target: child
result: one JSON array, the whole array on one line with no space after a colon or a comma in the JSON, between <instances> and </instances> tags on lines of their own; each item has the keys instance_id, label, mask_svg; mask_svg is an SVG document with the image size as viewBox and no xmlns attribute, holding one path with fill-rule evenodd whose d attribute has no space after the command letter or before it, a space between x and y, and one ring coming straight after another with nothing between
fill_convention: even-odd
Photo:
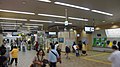
<instances>
[{"instance_id":1,"label":"child","mask_svg":"<svg viewBox=\"0 0 120 67\"><path fill-rule=\"evenodd\" d=\"M18 55L18 51L19 51L17 47L15 46L14 46L12 51L10 52L12 56L11 62L10 65L12 64L15 59L15 65L17 66Z\"/></svg>"}]
</instances>

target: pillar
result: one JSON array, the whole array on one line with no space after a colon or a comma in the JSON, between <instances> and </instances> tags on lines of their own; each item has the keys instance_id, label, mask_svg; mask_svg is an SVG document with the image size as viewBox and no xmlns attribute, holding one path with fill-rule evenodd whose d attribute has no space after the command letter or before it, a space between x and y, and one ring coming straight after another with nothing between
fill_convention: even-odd
<instances>
[{"instance_id":1,"label":"pillar","mask_svg":"<svg viewBox=\"0 0 120 67\"><path fill-rule=\"evenodd\" d=\"M3 42L3 38L2 29L0 25L0 44L1 46Z\"/></svg>"},{"instance_id":2,"label":"pillar","mask_svg":"<svg viewBox=\"0 0 120 67\"><path fill-rule=\"evenodd\" d=\"M83 41L87 41L85 42L89 45L87 45L87 50L92 50L92 34L85 34L87 33L83 30L82 29L81 36L81 40Z\"/></svg>"}]
</instances>

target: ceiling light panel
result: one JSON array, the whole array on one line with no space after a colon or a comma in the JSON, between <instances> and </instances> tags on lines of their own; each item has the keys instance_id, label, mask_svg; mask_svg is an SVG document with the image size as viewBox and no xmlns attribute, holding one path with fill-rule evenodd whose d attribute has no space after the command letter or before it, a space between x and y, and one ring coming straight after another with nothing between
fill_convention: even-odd
<instances>
[{"instance_id":1,"label":"ceiling light panel","mask_svg":"<svg viewBox=\"0 0 120 67\"><path fill-rule=\"evenodd\" d=\"M23 23L17 23L5 22L0 22L2 24L15 24L19 25Z\"/></svg>"},{"instance_id":2,"label":"ceiling light panel","mask_svg":"<svg viewBox=\"0 0 120 67\"><path fill-rule=\"evenodd\" d=\"M72 17L68 17L69 19L76 20L87 21L88 21L88 19L76 18Z\"/></svg>"},{"instance_id":3,"label":"ceiling light panel","mask_svg":"<svg viewBox=\"0 0 120 67\"><path fill-rule=\"evenodd\" d=\"M63 16L56 15L46 14L37 14L41 16L53 17L57 18L61 18L65 19L67 17ZM73 17L68 17L68 19L77 20L88 21L88 19L77 18Z\"/></svg>"},{"instance_id":4,"label":"ceiling light panel","mask_svg":"<svg viewBox=\"0 0 120 67\"><path fill-rule=\"evenodd\" d=\"M20 25L0 25L3 26L9 27L10 26L11 27L18 26Z\"/></svg>"},{"instance_id":5,"label":"ceiling light panel","mask_svg":"<svg viewBox=\"0 0 120 67\"><path fill-rule=\"evenodd\" d=\"M113 16L113 14L106 12L101 11L97 10L90 10L93 12L106 15L111 16Z\"/></svg>"},{"instance_id":6,"label":"ceiling light panel","mask_svg":"<svg viewBox=\"0 0 120 67\"><path fill-rule=\"evenodd\" d=\"M25 27L39 27L37 26L22 26Z\"/></svg>"},{"instance_id":7,"label":"ceiling light panel","mask_svg":"<svg viewBox=\"0 0 120 67\"><path fill-rule=\"evenodd\" d=\"M43 26L43 24L26 24L24 25L35 26Z\"/></svg>"},{"instance_id":8,"label":"ceiling light panel","mask_svg":"<svg viewBox=\"0 0 120 67\"><path fill-rule=\"evenodd\" d=\"M34 15L35 15L35 13L27 12L15 11L10 10L6 10L0 9L0 12L7 12L14 13L23 14Z\"/></svg>"},{"instance_id":9,"label":"ceiling light panel","mask_svg":"<svg viewBox=\"0 0 120 67\"><path fill-rule=\"evenodd\" d=\"M0 19L5 20L11 20L22 21L27 21L27 19L23 19L11 18L6 18L0 17Z\"/></svg>"},{"instance_id":10,"label":"ceiling light panel","mask_svg":"<svg viewBox=\"0 0 120 67\"><path fill-rule=\"evenodd\" d=\"M48 21L42 20L31 20L29 21L36 22L41 22L52 23L52 21Z\"/></svg>"},{"instance_id":11,"label":"ceiling light panel","mask_svg":"<svg viewBox=\"0 0 120 67\"><path fill-rule=\"evenodd\" d=\"M56 15L44 14L39 14L37 15L44 16L50 17L61 18L67 18L64 16L60 16Z\"/></svg>"},{"instance_id":12,"label":"ceiling light panel","mask_svg":"<svg viewBox=\"0 0 120 67\"><path fill-rule=\"evenodd\" d=\"M58 21L54 22L54 23L61 24L65 24L65 22L56 22ZM67 23L71 25L73 24L71 23Z\"/></svg>"},{"instance_id":13,"label":"ceiling light panel","mask_svg":"<svg viewBox=\"0 0 120 67\"><path fill-rule=\"evenodd\" d=\"M46 2L50 3L52 1L48 0L37 0L42 2Z\"/></svg>"},{"instance_id":14,"label":"ceiling light panel","mask_svg":"<svg viewBox=\"0 0 120 67\"><path fill-rule=\"evenodd\" d=\"M80 9L85 10L91 10L89 8L78 6L70 4L59 2L53 2L56 4L69 7Z\"/></svg>"}]
</instances>

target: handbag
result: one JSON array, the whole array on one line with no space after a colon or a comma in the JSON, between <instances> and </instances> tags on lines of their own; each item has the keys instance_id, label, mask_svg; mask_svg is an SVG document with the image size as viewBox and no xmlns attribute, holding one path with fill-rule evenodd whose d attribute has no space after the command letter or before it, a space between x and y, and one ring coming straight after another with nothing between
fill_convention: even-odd
<instances>
[{"instance_id":1,"label":"handbag","mask_svg":"<svg viewBox=\"0 0 120 67\"><path fill-rule=\"evenodd\" d=\"M51 52L56 56L57 59L58 60L56 61L61 63L61 59L62 58L58 57L57 56L52 50Z\"/></svg>"},{"instance_id":2,"label":"handbag","mask_svg":"<svg viewBox=\"0 0 120 67\"><path fill-rule=\"evenodd\" d=\"M35 65L33 63L29 66L31 67L35 67Z\"/></svg>"}]
</instances>

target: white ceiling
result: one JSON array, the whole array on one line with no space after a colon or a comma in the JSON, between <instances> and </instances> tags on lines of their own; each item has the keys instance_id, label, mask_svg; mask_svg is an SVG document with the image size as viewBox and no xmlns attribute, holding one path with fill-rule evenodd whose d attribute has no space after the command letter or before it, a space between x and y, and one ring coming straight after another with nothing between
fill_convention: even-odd
<instances>
[{"instance_id":1,"label":"white ceiling","mask_svg":"<svg viewBox=\"0 0 120 67\"><path fill-rule=\"evenodd\" d=\"M49 17L41 16L36 15L40 13L56 15L65 16L65 9L69 10L68 11L68 15L69 17L84 18L90 20L86 22L85 21L81 21L68 19L70 23L72 23L73 26L76 26L82 28L80 27L84 27L85 24L92 25L94 21L94 25L101 25L114 22L119 22L120 20L120 7L119 9L120 4L120 0L51 0L52 2L50 3L40 2L36 0L0 0L0 9L9 10L17 11L30 12L35 13L35 15L31 15L19 14L4 12L0 12L0 17L15 18L27 19L28 21L23 23L37 23L35 22L30 22L29 20L33 19L34 20L38 20L55 21L64 22L65 20L66 19L58 18ZM75 5L85 7L91 9L90 11L68 7L57 5L53 3L56 2L56 1L66 3ZM106 12L114 14L112 15L114 16L109 16L97 13L92 12L91 10L95 10L93 9L102 11ZM48 27L49 26L55 25L59 25L60 24L51 23L53 24L49 23L44 23L36 22L42 24L43 24ZM19 22L23 22L21 21L16 21ZM101 22L104 21L106 22ZM1 21L3 21L2 19ZM16 22L15 20L14 22Z\"/></svg>"}]
</instances>

